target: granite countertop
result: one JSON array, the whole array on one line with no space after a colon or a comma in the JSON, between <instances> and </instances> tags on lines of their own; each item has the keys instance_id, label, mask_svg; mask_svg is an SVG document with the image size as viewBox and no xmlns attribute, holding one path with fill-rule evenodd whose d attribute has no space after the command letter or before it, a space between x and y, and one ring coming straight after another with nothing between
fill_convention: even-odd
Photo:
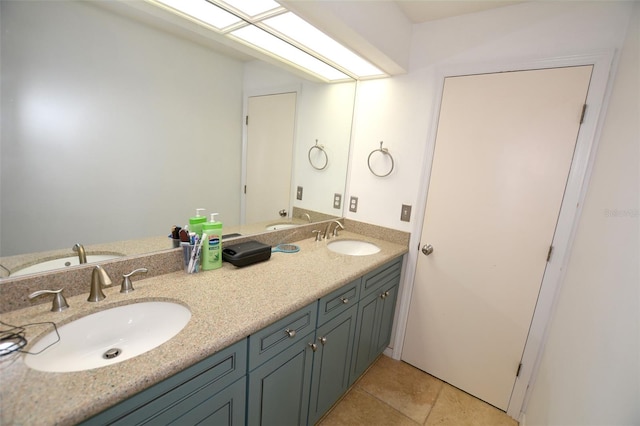
<instances>
[{"instance_id":1,"label":"granite countertop","mask_svg":"<svg viewBox=\"0 0 640 426\"><path fill-rule=\"evenodd\" d=\"M269 261L240 269L224 262L222 269L189 275L182 271L134 281L135 292L127 294L119 294L119 280L114 280L114 285L104 290L107 298L99 303L86 302L87 294L67 298L70 308L61 313L50 312L49 303L16 310L1 315L0 320L15 326L52 320L59 326L85 315L114 306L149 300L165 300L178 302L188 306L192 314L191 320L178 335L155 349L131 359L107 367L71 373L47 373L30 369L23 363L23 356L17 354L0 359L0 395L1 411L0 424L71 424L80 422L236 342L331 292L381 265L407 252L406 245L397 244L350 232L342 232L338 239L356 239L373 242L382 249L379 253L366 256L350 256L337 254L326 249L326 241L317 242L310 238L296 242L302 249L296 253L273 253ZM28 328L26 337L32 344L40 335L51 331L51 327L37 326Z\"/></svg>"}]
</instances>

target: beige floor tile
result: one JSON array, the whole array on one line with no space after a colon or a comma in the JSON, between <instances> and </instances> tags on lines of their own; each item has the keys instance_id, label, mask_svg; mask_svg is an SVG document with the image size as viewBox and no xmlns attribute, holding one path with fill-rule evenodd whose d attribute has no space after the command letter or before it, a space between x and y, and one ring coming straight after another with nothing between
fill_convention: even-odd
<instances>
[{"instance_id":1,"label":"beige floor tile","mask_svg":"<svg viewBox=\"0 0 640 426\"><path fill-rule=\"evenodd\" d=\"M420 424L424 423L443 385L443 382L404 362L395 360L383 355L376 362L361 379L356 386L389 405Z\"/></svg>"},{"instance_id":2,"label":"beige floor tile","mask_svg":"<svg viewBox=\"0 0 640 426\"><path fill-rule=\"evenodd\" d=\"M353 388L333 409L328 415L324 417L318 425L321 426L384 426L388 425L399 426L417 426L418 424L367 393L357 388Z\"/></svg>"},{"instance_id":3,"label":"beige floor tile","mask_svg":"<svg viewBox=\"0 0 640 426\"><path fill-rule=\"evenodd\" d=\"M427 419L425 426L517 426L518 423L503 412L492 406L448 384L444 384L436 402Z\"/></svg>"}]
</instances>

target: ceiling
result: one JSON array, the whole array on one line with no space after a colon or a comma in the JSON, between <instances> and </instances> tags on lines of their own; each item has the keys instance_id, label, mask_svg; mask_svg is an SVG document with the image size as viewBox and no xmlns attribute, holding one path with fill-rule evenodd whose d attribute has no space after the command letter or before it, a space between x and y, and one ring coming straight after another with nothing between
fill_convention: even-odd
<instances>
[{"instance_id":1,"label":"ceiling","mask_svg":"<svg viewBox=\"0 0 640 426\"><path fill-rule=\"evenodd\" d=\"M414 24L461 15L478 12L486 10L515 4L524 2L523 0L513 1L505 0L483 1L477 1L428 0L396 0L395 2L410 21Z\"/></svg>"}]
</instances>

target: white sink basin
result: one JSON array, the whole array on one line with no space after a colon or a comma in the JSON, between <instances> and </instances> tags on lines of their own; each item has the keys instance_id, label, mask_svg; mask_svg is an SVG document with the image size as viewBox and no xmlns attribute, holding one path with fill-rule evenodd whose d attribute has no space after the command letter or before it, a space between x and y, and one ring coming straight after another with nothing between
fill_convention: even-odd
<instances>
[{"instance_id":1,"label":"white sink basin","mask_svg":"<svg viewBox=\"0 0 640 426\"><path fill-rule=\"evenodd\" d=\"M347 255L358 256L363 256L377 253L381 250L377 245L368 242L356 240L336 240L327 244L328 249L334 252Z\"/></svg>"},{"instance_id":2,"label":"white sink basin","mask_svg":"<svg viewBox=\"0 0 640 426\"><path fill-rule=\"evenodd\" d=\"M288 229L293 228L298 226L299 225L288 223L282 223L278 224L272 224L267 226L265 230L277 230Z\"/></svg>"},{"instance_id":3,"label":"white sink basin","mask_svg":"<svg viewBox=\"0 0 640 426\"><path fill-rule=\"evenodd\" d=\"M181 331L192 317L189 309L177 303L152 301L137 303L107 309L78 319L58 328L61 341L50 345L58 339L54 331L41 338L29 351L35 353L49 347L38 355L26 354L25 359L26 365L33 369L48 372L63 372L80 371L107 366L127 360L150 350L169 340Z\"/></svg>"},{"instance_id":4,"label":"white sink basin","mask_svg":"<svg viewBox=\"0 0 640 426\"><path fill-rule=\"evenodd\" d=\"M9 275L13 277L29 274L61 269L72 266L76 266L80 264L78 255L73 256L69 256L41 262L18 270ZM94 263L113 259L121 257L120 255L111 254L109 255L86 255L87 263Z\"/></svg>"}]
</instances>

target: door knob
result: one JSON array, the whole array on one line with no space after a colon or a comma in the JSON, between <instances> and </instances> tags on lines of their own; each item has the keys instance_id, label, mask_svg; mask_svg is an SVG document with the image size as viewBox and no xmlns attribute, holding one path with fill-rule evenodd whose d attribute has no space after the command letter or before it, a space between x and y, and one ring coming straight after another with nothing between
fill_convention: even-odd
<instances>
[{"instance_id":1,"label":"door knob","mask_svg":"<svg viewBox=\"0 0 640 426\"><path fill-rule=\"evenodd\" d=\"M424 245L421 250L423 254L427 256L433 253L433 246L429 244L425 245Z\"/></svg>"}]
</instances>

